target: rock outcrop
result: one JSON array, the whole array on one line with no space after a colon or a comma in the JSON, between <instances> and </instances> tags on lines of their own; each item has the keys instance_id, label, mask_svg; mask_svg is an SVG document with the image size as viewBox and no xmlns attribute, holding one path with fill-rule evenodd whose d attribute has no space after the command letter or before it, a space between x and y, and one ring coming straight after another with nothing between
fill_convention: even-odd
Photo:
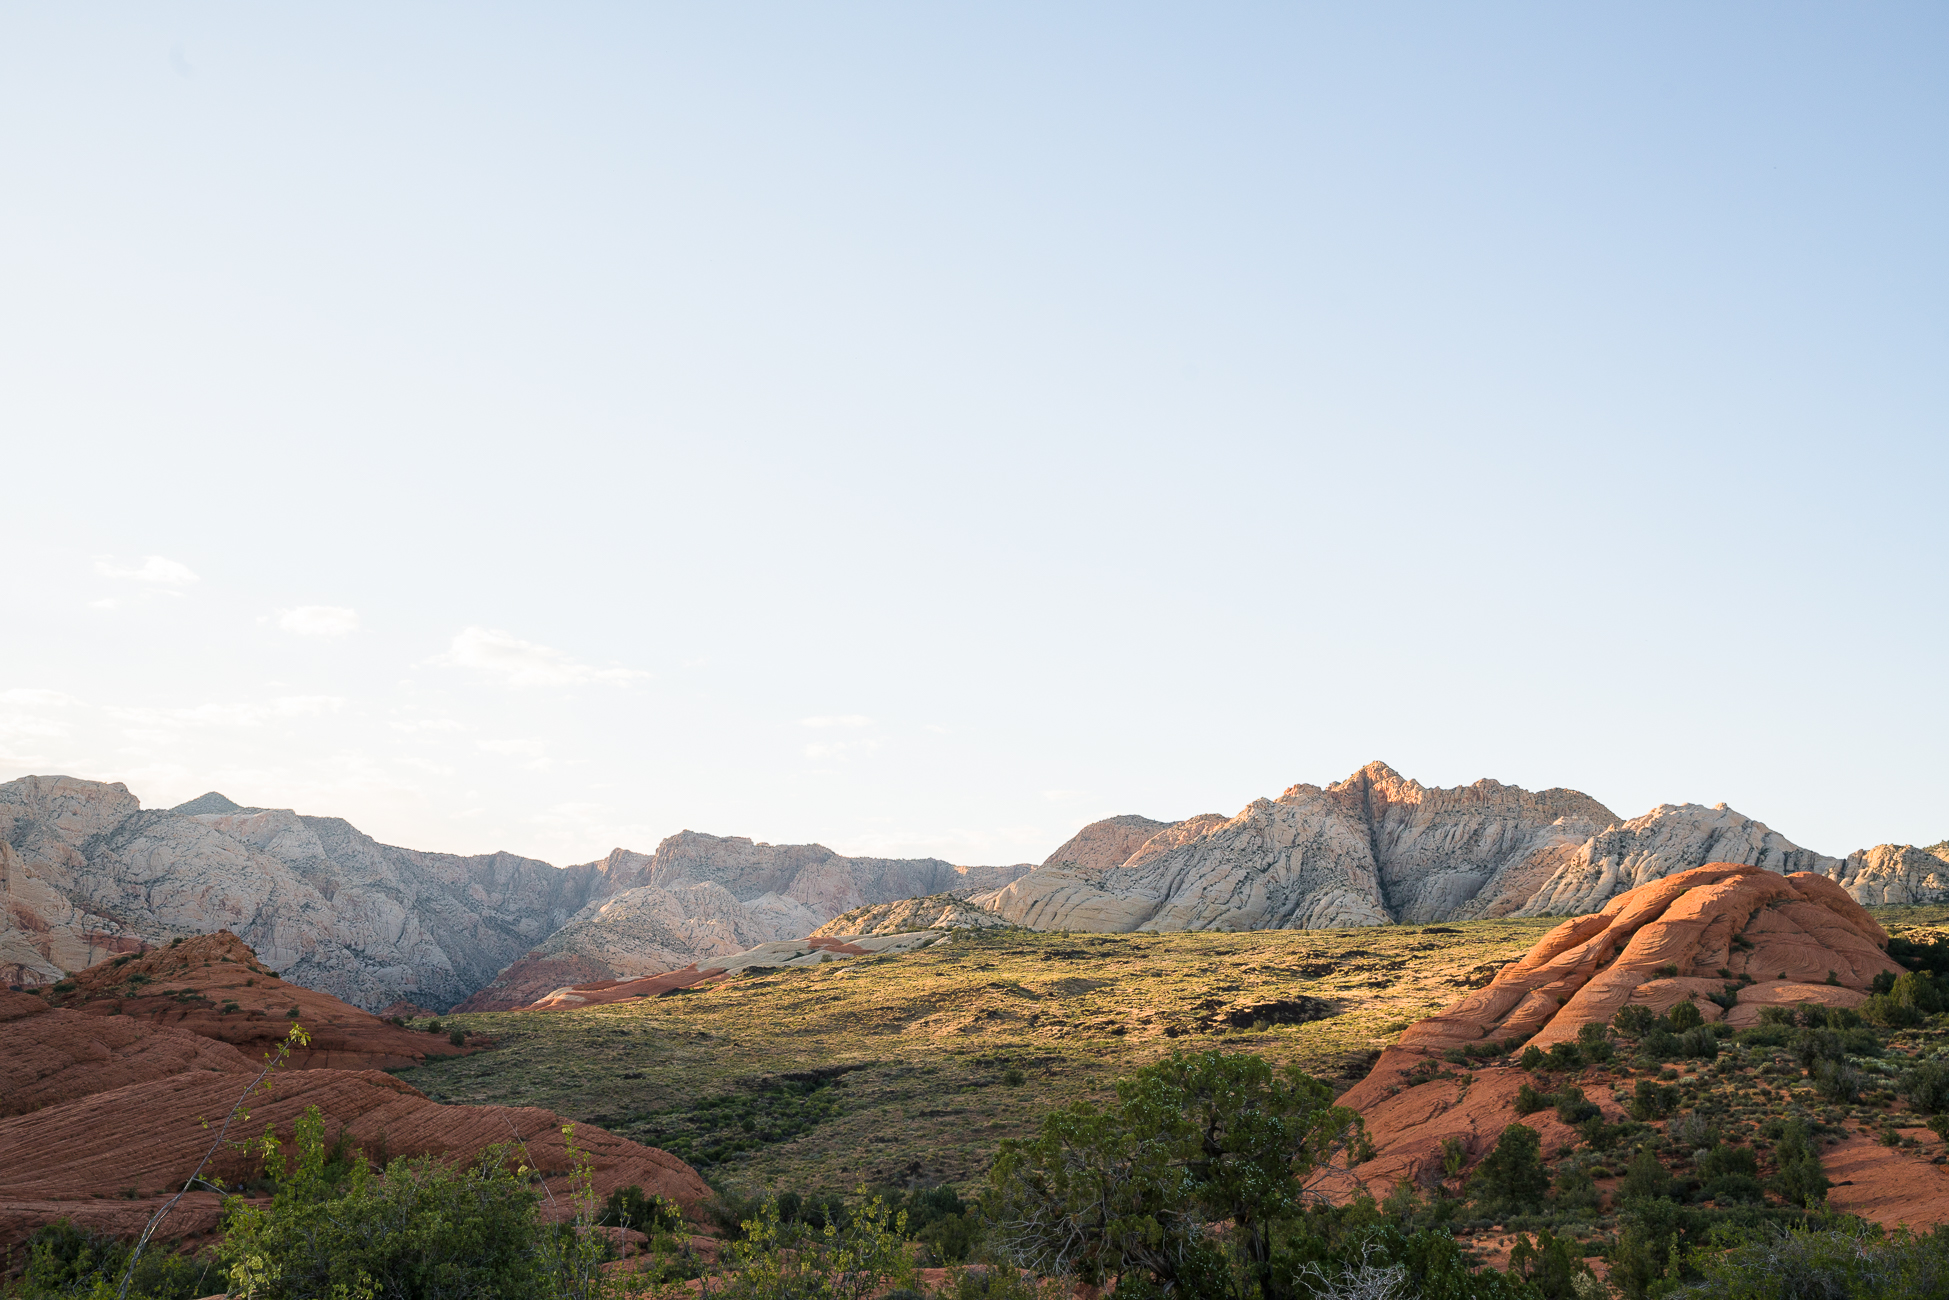
<instances>
[{"instance_id":1,"label":"rock outcrop","mask_svg":"<svg viewBox=\"0 0 1949 1300\"><path fill-rule=\"evenodd\" d=\"M1612 899L1601 912L1568 920L1545 935L1525 957L1504 967L1490 984L1405 1030L1367 1076L1339 1099L1365 1116L1377 1158L1355 1172L1386 1183L1439 1164L1441 1139L1455 1136L1479 1156L1503 1126L1518 1119L1508 1101L1527 1074L1509 1067L1485 1066L1472 1069L1473 1082L1439 1076L1445 1051L1490 1042L1546 1047L1575 1039L1582 1025L1610 1023L1618 1010L1633 1003L1660 1012L1682 1000L1693 1000L1705 1019L1757 1024L1760 1007L1810 1001L1851 1006L1863 1001L1875 975L1903 971L1884 951L1888 936L1835 881L1809 873L1782 875L1739 863L1714 863L1646 883ZM1737 995L1729 1012L1707 999L1708 994ZM1522 1119L1541 1128L1553 1122L1540 1115Z\"/></svg>"},{"instance_id":2,"label":"rock outcrop","mask_svg":"<svg viewBox=\"0 0 1949 1300\"><path fill-rule=\"evenodd\" d=\"M930 930L1005 928L1012 924L996 912L951 894L896 901L853 909L812 931L812 937L837 936L876 936Z\"/></svg>"},{"instance_id":3,"label":"rock outcrop","mask_svg":"<svg viewBox=\"0 0 1949 1300\"><path fill-rule=\"evenodd\" d=\"M145 810L124 785L34 775L0 785L0 973L10 985L44 985L107 958L222 928L238 934L287 980L371 1010L403 1001L443 1011L524 965L546 972L537 979L516 971L522 1004L566 982L668 969L806 932L846 909L905 896L998 887L1028 867L957 867L941 861L846 858L818 845L776 846L685 832L647 855L619 848L604 859L563 868L506 853L465 857L382 845L341 819L242 806L215 791L168 810Z\"/></svg>"},{"instance_id":4,"label":"rock outcrop","mask_svg":"<svg viewBox=\"0 0 1949 1300\"><path fill-rule=\"evenodd\" d=\"M1029 871L1030 867L964 867L936 859L902 860L847 857L819 845L775 845L686 831L664 840L650 857L618 849L605 862L606 878L616 892L590 902L556 932L458 1006L461 1011L511 1010L536 1004L557 989L641 979L688 967L713 968L726 958L764 944L795 941L849 910L911 898L991 889Z\"/></svg>"},{"instance_id":5,"label":"rock outcrop","mask_svg":"<svg viewBox=\"0 0 1949 1300\"><path fill-rule=\"evenodd\" d=\"M1949 863L1938 852L1905 845L1884 844L1850 854L1835 877L1851 896L1866 905L1907 905L1939 902L1949 897Z\"/></svg>"},{"instance_id":6,"label":"rock outcrop","mask_svg":"<svg viewBox=\"0 0 1949 1300\"><path fill-rule=\"evenodd\" d=\"M454 1046L445 1036L413 1031L383 1020L324 993L286 981L257 959L256 954L232 933L220 932L174 942L145 954L125 954L75 974L45 993L48 1002L65 1013L132 1020L185 1031L235 1047L248 1062L260 1062L280 1046L293 1023L303 1026L311 1042L289 1055L290 1068L388 1069L423 1064L427 1058L467 1055L480 1046Z\"/></svg>"},{"instance_id":7,"label":"rock outcrop","mask_svg":"<svg viewBox=\"0 0 1949 1300\"><path fill-rule=\"evenodd\" d=\"M219 1123L238 1101L248 1077L202 1069L103 1091L0 1121L0 1248L16 1246L38 1227L64 1216L85 1227L131 1236L193 1172L212 1144L204 1119ZM384 1072L319 1069L285 1073L270 1092L254 1095L249 1104L251 1137L270 1126L288 1142L297 1117L309 1106L318 1106L334 1135L341 1130L365 1151L466 1161L492 1145L518 1144L522 1160L547 1175L555 1207L568 1204L570 1159L565 1149L561 1116L535 1108L441 1105ZM695 1215L711 1193L696 1172L677 1158L585 1125L576 1125L574 1142L592 1156L594 1189L599 1196L630 1183L671 1198ZM192 1195L165 1221L159 1235L165 1240L201 1235L216 1227L218 1208L214 1195ZM228 1183L245 1181L258 1173L247 1150L220 1151L213 1173Z\"/></svg>"},{"instance_id":8,"label":"rock outcrop","mask_svg":"<svg viewBox=\"0 0 1949 1300\"><path fill-rule=\"evenodd\" d=\"M1595 910L1624 890L1714 861L1731 861L1778 872L1811 872L1840 881L1863 903L1949 900L1949 865L1919 850L1882 848L1839 860L1798 847L1768 827L1725 806L1663 805L1627 822L1588 796L1564 788L1532 792L1488 780L1452 789L1426 788L1377 761L1333 786L1295 785L1273 800L1257 800L1231 818L1211 813L1170 824L1127 815L1089 825L1034 871L999 890L972 898L1011 921L1037 928L1099 931L1302 928L1576 913Z\"/></svg>"}]
</instances>

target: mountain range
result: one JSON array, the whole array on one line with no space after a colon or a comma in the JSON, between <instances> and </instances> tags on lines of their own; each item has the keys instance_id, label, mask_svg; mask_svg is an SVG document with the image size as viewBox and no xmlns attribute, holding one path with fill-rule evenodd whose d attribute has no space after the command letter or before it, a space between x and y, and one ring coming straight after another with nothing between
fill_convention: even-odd
<instances>
[{"instance_id":1,"label":"mountain range","mask_svg":"<svg viewBox=\"0 0 1949 1300\"><path fill-rule=\"evenodd\" d=\"M1949 900L1949 862L1931 850L1886 844L1838 858L1810 851L1724 805L1666 804L1628 821L1573 789L1530 791L1488 780L1456 788L1427 788L1375 762L1334 785L1297 785L1228 817L1213 812L1171 822L1127 814L1086 825L1039 866L959 866L937 859L853 858L816 844L776 845L686 831L663 840L652 855L619 848L597 861L561 867L512 854L454 855L382 845L341 819L242 806L214 792L170 809L144 809L125 786L60 776L28 776L0 785L0 975L14 985L44 984L113 955L227 927L287 980L374 1010L405 1000L438 1010L524 1007L565 985L656 974L779 940L803 938L852 910L944 895L1035 929L1099 931L1306 928L1591 912L1630 887L1715 860L1830 877L1865 905ZM968 917L968 907L912 908L933 917Z\"/></svg>"}]
</instances>

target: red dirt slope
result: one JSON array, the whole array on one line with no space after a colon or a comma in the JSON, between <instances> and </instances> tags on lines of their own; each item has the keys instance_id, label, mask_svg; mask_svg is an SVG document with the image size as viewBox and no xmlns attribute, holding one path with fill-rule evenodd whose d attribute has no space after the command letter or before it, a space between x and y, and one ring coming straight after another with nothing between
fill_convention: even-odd
<instances>
[{"instance_id":1,"label":"red dirt slope","mask_svg":"<svg viewBox=\"0 0 1949 1300\"><path fill-rule=\"evenodd\" d=\"M253 950L229 931L219 931L138 955L111 959L71 976L74 992L48 994L51 1004L90 1016L126 1016L232 1044L251 1061L258 1061L282 1041L294 1019L312 1036L310 1047L293 1055L293 1068L395 1068L423 1063L428 1056L457 1056L481 1049L485 1044L454 1047L442 1036L408 1030L377 1018L330 995L285 982L259 962Z\"/></svg>"}]
</instances>

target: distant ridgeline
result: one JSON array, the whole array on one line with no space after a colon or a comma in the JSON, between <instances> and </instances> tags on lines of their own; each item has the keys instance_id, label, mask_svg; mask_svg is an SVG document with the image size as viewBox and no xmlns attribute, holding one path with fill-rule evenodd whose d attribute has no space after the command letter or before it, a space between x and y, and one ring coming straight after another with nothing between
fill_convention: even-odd
<instances>
[{"instance_id":1,"label":"distant ridgeline","mask_svg":"<svg viewBox=\"0 0 1949 1300\"><path fill-rule=\"evenodd\" d=\"M169 810L145 810L124 785L36 775L0 784L0 879L9 905L0 921L0 970L11 984L45 984L109 956L223 928L238 934L287 980L374 1010L404 1000L440 1011L525 1006L559 986L653 975L823 930L850 912L864 931L995 923L1089 931L1308 928L1595 911L1619 891L1715 860L1829 877L1866 905L1949 899L1949 849L1883 845L1836 859L1804 849L1726 806L1662 805L1628 822L1575 790L1529 791L1487 780L1454 789L1426 788L1375 762L1336 785L1298 785L1229 817L1209 813L1170 823L1128 814L1087 825L1039 866L963 867L940 861L845 857L819 845L773 845L684 831L646 854L618 848L601 860L561 868L508 853L462 856L381 845L341 819L242 806L214 791Z\"/></svg>"}]
</instances>

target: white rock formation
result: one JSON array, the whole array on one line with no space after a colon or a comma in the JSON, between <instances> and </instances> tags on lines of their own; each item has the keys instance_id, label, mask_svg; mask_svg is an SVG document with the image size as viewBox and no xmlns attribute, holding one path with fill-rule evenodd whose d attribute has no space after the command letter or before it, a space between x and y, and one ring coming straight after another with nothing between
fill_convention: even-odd
<instances>
[{"instance_id":1,"label":"white rock formation","mask_svg":"<svg viewBox=\"0 0 1949 1300\"><path fill-rule=\"evenodd\" d=\"M1843 861L1800 848L1758 822L1723 806L1665 805L1627 822L1588 796L1561 788L1534 793L1488 780L1453 789L1426 788L1377 762L1332 786L1295 785L1275 800L1257 800L1231 819L1210 813L1172 824L1127 815L1088 826L1032 873L975 900L1014 922L1039 928L1120 932L1332 927L1518 915L1566 915L1596 911L1614 895L1644 882L1715 861L1746 863L1779 872L1814 871L1842 882L1861 902L1949 900L1949 869L1920 850L1875 849Z\"/></svg>"},{"instance_id":2,"label":"white rock formation","mask_svg":"<svg viewBox=\"0 0 1949 1300\"><path fill-rule=\"evenodd\" d=\"M884 936L933 930L1005 928L1013 924L995 912L950 893L921 898L906 899L854 909L810 932L811 937L832 937Z\"/></svg>"},{"instance_id":3,"label":"white rock formation","mask_svg":"<svg viewBox=\"0 0 1949 1300\"><path fill-rule=\"evenodd\" d=\"M1911 846L1886 844L1855 852L1845 859L1835 879L1859 902L1867 906L1933 903L1949 899L1949 863L1942 855L1949 843L1926 850Z\"/></svg>"}]
</instances>

